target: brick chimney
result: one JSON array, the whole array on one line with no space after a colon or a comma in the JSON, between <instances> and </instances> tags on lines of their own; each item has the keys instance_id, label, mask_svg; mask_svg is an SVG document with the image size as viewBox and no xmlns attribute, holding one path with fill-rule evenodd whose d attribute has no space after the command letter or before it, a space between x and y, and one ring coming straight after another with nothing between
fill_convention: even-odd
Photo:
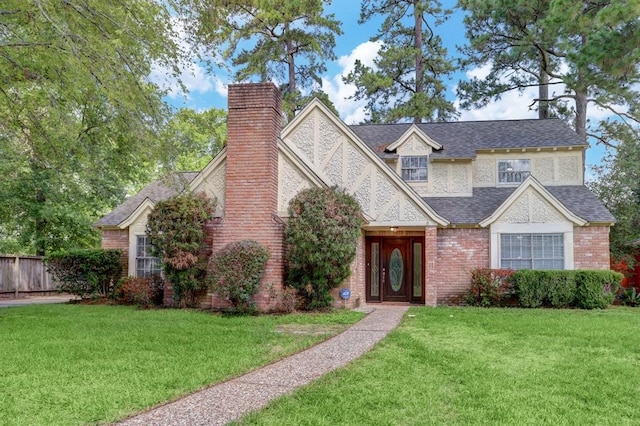
<instances>
[{"instance_id":1,"label":"brick chimney","mask_svg":"<svg viewBox=\"0 0 640 426\"><path fill-rule=\"evenodd\" d=\"M259 83L229 85L228 96L227 142L224 215L222 221L215 225L213 244L214 252L231 242L247 239L254 239L269 248L270 255L261 284L261 289L256 297L259 309L266 311L275 309L275 302L269 295L274 291L281 293L283 277L283 226L276 220L278 208L278 152L277 145L281 129L282 118L281 95L273 83Z\"/></svg>"}]
</instances>

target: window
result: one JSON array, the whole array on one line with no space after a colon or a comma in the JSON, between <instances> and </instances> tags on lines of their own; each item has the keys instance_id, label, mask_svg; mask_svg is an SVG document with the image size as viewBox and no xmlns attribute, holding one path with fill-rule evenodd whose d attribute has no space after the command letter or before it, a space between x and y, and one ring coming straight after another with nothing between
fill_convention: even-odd
<instances>
[{"instance_id":1,"label":"window","mask_svg":"<svg viewBox=\"0 0 640 426\"><path fill-rule=\"evenodd\" d=\"M161 275L160 263L158 258L151 256L151 246L147 237L145 236L137 236L136 255L136 277L140 278L155 275Z\"/></svg>"},{"instance_id":2,"label":"window","mask_svg":"<svg viewBox=\"0 0 640 426\"><path fill-rule=\"evenodd\" d=\"M501 261L500 268L505 269L564 269L564 251L563 234L559 233L557 234L501 234L500 245Z\"/></svg>"},{"instance_id":3,"label":"window","mask_svg":"<svg viewBox=\"0 0 640 426\"><path fill-rule=\"evenodd\" d=\"M427 156L402 156L401 159L401 164L402 176L403 180L408 181L427 181Z\"/></svg>"},{"instance_id":4,"label":"window","mask_svg":"<svg viewBox=\"0 0 640 426\"><path fill-rule=\"evenodd\" d=\"M506 185L513 184L518 184L524 181L530 174L530 159L517 159L515 160L498 160L498 183Z\"/></svg>"}]
</instances>

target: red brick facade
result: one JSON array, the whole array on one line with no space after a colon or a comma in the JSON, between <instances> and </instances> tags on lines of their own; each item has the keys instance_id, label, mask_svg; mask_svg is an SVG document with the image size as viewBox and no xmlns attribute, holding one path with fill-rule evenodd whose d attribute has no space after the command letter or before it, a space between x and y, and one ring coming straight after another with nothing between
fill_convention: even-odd
<instances>
[{"instance_id":1,"label":"red brick facade","mask_svg":"<svg viewBox=\"0 0 640 426\"><path fill-rule=\"evenodd\" d=\"M122 276L125 277L128 275L128 268L129 264L128 260L129 256L129 234L128 229L103 229L102 234L101 247L104 249L118 249L122 250L121 260L122 266Z\"/></svg>"},{"instance_id":2,"label":"red brick facade","mask_svg":"<svg viewBox=\"0 0 640 426\"><path fill-rule=\"evenodd\" d=\"M587 227L580 227L574 228L574 269L610 269L609 234L609 226L589 226Z\"/></svg>"},{"instance_id":3,"label":"red brick facade","mask_svg":"<svg viewBox=\"0 0 640 426\"><path fill-rule=\"evenodd\" d=\"M437 300L439 304L446 303L460 303L470 284L470 272L476 268L488 268L490 264L490 238L489 229L469 228L458 228L454 229L437 229L437 271L436 275L437 291Z\"/></svg>"},{"instance_id":4,"label":"red brick facade","mask_svg":"<svg viewBox=\"0 0 640 426\"><path fill-rule=\"evenodd\" d=\"M277 88L272 83L246 85L229 85L228 116L227 126L228 130L226 161L225 192L225 206L222 220L214 226L213 248L214 252L231 242L249 239L258 241L269 249L270 255L257 297L258 309L269 310L275 308L276 301L271 296L274 291L277 295L281 291L283 275L283 261L282 226L277 219L278 183L278 152L277 143L282 124L281 109L281 97Z\"/></svg>"}]
</instances>

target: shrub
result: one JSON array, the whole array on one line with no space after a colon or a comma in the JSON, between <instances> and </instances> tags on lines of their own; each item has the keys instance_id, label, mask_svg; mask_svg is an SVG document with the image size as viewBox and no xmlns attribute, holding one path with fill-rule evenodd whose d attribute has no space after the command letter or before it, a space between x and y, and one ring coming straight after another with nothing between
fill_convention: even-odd
<instances>
[{"instance_id":1,"label":"shrub","mask_svg":"<svg viewBox=\"0 0 640 426\"><path fill-rule=\"evenodd\" d=\"M120 262L122 250L86 249L54 253L45 257L44 261L48 270L52 275L54 280L58 282L58 291L76 295L82 298L95 297L106 297L122 272L122 266Z\"/></svg>"},{"instance_id":2,"label":"shrub","mask_svg":"<svg viewBox=\"0 0 640 426\"><path fill-rule=\"evenodd\" d=\"M286 284L296 289L306 309L316 309L330 306L333 300L330 291L340 285L350 275L350 266L355 258L362 220L359 203L352 196L336 188L313 188L302 191L291 200L288 210L290 218L285 229L284 239L286 250Z\"/></svg>"},{"instance_id":3,"label":"shrub","mask_svg":"<svg viewBox=\"0 0 640 426\"><path fill-rule=\"evenodd\" d=\"M471 273L471 286L466 298L467 304L474 306L480 306L485 307L502 305L507 298L511 295L511 286L509 278L514 272L509 270L482 268L476 268Z\"/></svg>"},{"instance_id":4,"label":"shrub","mask_svg":"<svg viewBox=\"0 0 640 426\"><path fill-rule=\"evenodd\" d=\"M120 280L114 293L115 298L119 303L136 305L142 307L158 306L162 305L164 290L164 281L160 275L153 275L155 276L141 278L131 277L124 278Z\"/></svg>"},{"instance_id":5,"label":"shrub","mask_svg":"<svg viewBox=\"0 0 640 426\"><path fill-rule=\"evenodd\" d=\"M264 273L266 263L269 257L269 250L256 241L244 240L228 244L209 259L207 282L212 291L225 298L238 310L249 311L256 307L254 297L259 288L260 281Z\"/></svg>"},{"instance_id":6,"label":"shrub","mask_svg":"<svg viewBox=\"0 0 640 426\"><path fill-rule=\"evenodd\" d=\"M575 303L576 293L575 273L572 271L539 271L543 272L544 286L546 289L546 300L551 307L558 308L562 308L570 306Z\"/></svg>"},{"instance_id":7,"label":"shrub","mask_svg":"<svg viewBox=\"0 0 640 426\"><path fill-rule=\"evenodd\" d=\"M640 306L640 291L635 287L620 287L617 297L621 304L633 307Z\"/></svg>"},{"instance_id":8,"label":"shrub","mask_svg":"<svg viewBox=\"0 0 640 426\"><path fill-rule=\"evenodd\" d=\"M215 209L215 202L202 193L197 194L185 193L157 203L148 217L146 232L152 244L152 254L161 259L166 279L172 284L174 293L174 300L177 304L191 306L195 304L197 296L197 292L205 288L204 278L206 274L207 260L205 249L205 243L206 235L205 226L212 217Z\"/></svg>"},{"instance_id":9,"label":"shrub","mask_svg":"<svg viewBox=\"0 0 640 426\"><path fill-rule=\"evenodd\" d=\"M541 271L533 270L518 270L513 274L511 278L515 293L519 303L522 307L533 308L542 306L546 296L547 292Z\"/></svg>"},{"instance_id":10,"label":"shrub","mask_svg":"<svg viewBox=\"0 0 640 426\"><path fill-rule=\"evenodd\" d=\"M607 307L612 304L622 279L623 275L617 272L611 271L580 270L575 272L576 290L576 303L578 307L586 309L602 309Z\"/></svg>"}]
</instances>

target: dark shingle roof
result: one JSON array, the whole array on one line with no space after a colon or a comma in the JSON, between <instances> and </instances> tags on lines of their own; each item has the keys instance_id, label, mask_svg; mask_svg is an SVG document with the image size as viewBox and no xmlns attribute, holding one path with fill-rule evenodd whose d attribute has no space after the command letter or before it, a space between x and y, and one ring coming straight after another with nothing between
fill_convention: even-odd
<instances>
[{"instance_id":1,"label":"dark shingle roof","mask_svg":"<svg viewBox=\"0 0 640 426\"><path fill-rule=\"evenodd\" d=\"M469 121L424 123L416 125L429 137L443 146L442 150L433 152L433 158L474 158L478 149L487 149L571 146L586 147L574 131L559 119L530 119L523 120ZM374 124L349 126L372 150L380 155L388 145L399 139L413 124Z\"/></svg>"},{"instance_id":2,"label":"dark shingle roof","mask_svg":"<svg viewBox=\"0 0 640 426\"><path fill-rule=\"evenodd\" d=\"M473 195L469 197L424 197L425 202L429 205L439 214L446 218L453 224L477 224L488 217L515 191L516 187L490 187L486 188L473 188ZM615 222L615 218L611 214L588 188L584 186L547 186L546 189L564 205L567 209L588 222Z\"/></svg>"},{"instance_id":3,"label":"dark shingle roof","mask_svg":"<svg viewBox=\"0 0 640 426\"><path fill-rule=\"evenodd\" d=\"M193 180L198 174L194 172L186 172L184 173L179 173L170 178L153 182L145 187L133 196L127 198L125 201L95 223L96 227L112 226L116 226L129 217L140 205L148 197L153 203L167 199L183 190L187 184Z\"/></svg>"}]
</instances>

